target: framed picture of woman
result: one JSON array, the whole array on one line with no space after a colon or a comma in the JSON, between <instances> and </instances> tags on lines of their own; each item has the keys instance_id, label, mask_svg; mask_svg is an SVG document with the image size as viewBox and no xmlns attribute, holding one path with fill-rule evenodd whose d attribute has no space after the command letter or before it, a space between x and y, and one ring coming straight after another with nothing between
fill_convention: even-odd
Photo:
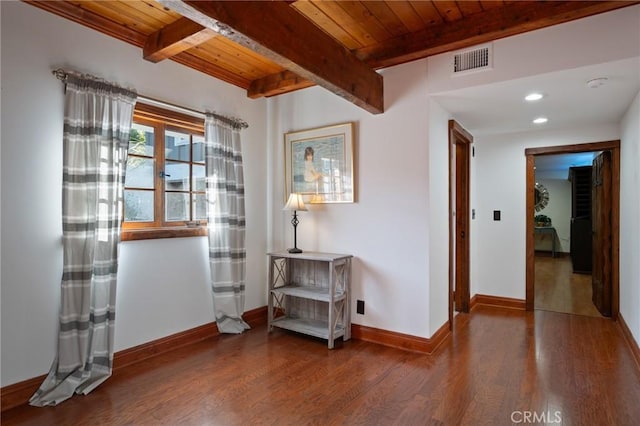
<instances>
[{"instance_id":1,"label":"framed picture of woman","mask_svg":"<svg viewBox=\"0 0 640 426\"><path fill-rule=\"evenodd\" d=\"M302 194L305 202L310 203L350 203L355 202L354 157L354 122L350 122L318 128L289 132L284 135L285 143L285 201L292 192Z\"/></svg>"}]
</instances>

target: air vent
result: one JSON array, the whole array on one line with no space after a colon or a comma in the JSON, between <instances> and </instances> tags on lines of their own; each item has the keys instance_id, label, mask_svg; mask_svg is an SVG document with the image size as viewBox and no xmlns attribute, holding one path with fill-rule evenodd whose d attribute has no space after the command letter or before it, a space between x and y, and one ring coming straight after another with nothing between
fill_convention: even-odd
<instances>
[{"instance_id":1,"label":"air vent","mask_svg":"<svg viewBox=\"0 0 640 426\"><path fill-rule=\"evenodd\" d=\"M492 68L492 45L484 45L486 46L476 47L472 49L459 52L454 55L454 67L453 74L458 75L469 72L490 69Z\"/></svg>"}]
</instances>

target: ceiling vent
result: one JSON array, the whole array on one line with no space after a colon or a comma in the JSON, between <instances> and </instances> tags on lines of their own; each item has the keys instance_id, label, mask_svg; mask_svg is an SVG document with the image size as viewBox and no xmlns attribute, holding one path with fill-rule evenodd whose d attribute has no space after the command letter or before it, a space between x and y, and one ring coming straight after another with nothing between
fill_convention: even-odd
<instances>
[{"instance_id":1,"label":"ceiling vent","mask_svg":"<svg viewBox=\"0 0 640 426\"><path fill-rule=\"evenodd\" d=\"M492 45L489 44L458 52L454 54L453 75L458 75L490 69L492 68Z\"/></svg>"}]
</instances>

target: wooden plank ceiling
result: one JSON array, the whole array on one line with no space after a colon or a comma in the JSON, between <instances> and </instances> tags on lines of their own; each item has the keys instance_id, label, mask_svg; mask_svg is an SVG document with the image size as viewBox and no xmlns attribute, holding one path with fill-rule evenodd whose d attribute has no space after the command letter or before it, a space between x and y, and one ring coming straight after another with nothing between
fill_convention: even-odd
<instances>
[{"instance_id":1,"label":"wooden plank ceiling","mask_svg":"<svg viewBox=\"0 0 640 426\"><path fill-rule=\"evenodd\" d=\"M317 84L373 113L382 113L384 109L382 77L376 70L446 52L640 3L636 1L405 1L401 0L355 1L200 1L185 0L95 1L25 1L33 5L139 47L144 58L152 62L170 59L246 90L249 98L270 97Z\"/></svg>"}]
</instances>

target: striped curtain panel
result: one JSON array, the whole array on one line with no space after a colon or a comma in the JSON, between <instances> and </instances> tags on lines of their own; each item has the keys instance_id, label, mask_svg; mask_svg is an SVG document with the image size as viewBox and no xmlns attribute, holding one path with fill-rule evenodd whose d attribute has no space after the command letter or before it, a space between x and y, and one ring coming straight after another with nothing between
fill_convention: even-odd
<instances>
[{"instance_id":1,"label":"striped curtain panel","mask_svg":"<svg viewBox=\"0 0 640 426\"><path fill-rule=\"evenodd\" d=\"M61 303L57 354L49 373L42 385L30 400L30 404L36 406L56 405L76 394L88 394L111 375L114 349L114 328L118 255L122 214L123 191L129 135L137 93L110 84L90 76L67 73L63 143L63 228L64 262L61 286Z\"/></svg>"},{"instance_id":2,"label":"striped curtain panel","mask_svg":"<svg viewBox=\"0 0 640 426\"><path fill-rule=\"evenodd\" d=\"M214 309L218 330L222 333L238 334L251 327L241 318L244 310L246 263L244 187L240 134L240 128L230 120L207 115L205 121L205 146L207 194L209 231L209 253Z\"/></svg>"}]
</instances>

